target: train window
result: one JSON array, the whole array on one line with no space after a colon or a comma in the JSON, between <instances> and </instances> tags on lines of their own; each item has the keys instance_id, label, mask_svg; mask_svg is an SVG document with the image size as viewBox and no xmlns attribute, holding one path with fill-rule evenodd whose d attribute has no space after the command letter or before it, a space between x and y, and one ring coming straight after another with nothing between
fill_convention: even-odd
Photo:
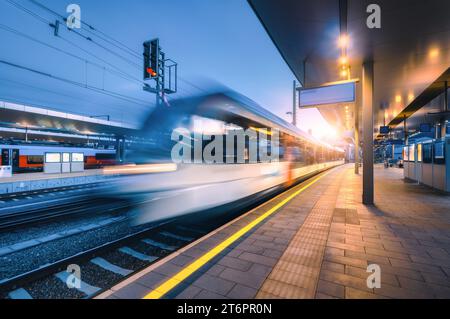
<instances>
[{"instance_id":1,"label":"train window","mask_svg":"<svg viewBox=\"0 0 450 319\"><path fill-rule=\"evenodd\" d=\"M84 154L82 153L72 153L72 162L83 162L84 160Z\"/></svg>"},{"instance_id":2,"label":"train window","mask_svg":"<svg viewBox=\"0 0 450 319\"><path fill-rule=\"evenodd\" d=\"M422 145L422 157L423 163L432 163L432 143L426 143Z\"/></svg>"},{"instance_id":3,"label":"train window","mask_svg":"<svg viewBox=\"0 0 450 319\"><path fill-rule=\"evenodd\" d=\"M297 145L299 155L298 160L297 160L299 164L305 165L306 163L306 143L301 140L299 140Z\"/></svg>"},{"instance_id":4,"label":"train window","mask_svg":"<svg viewBox=\"0 0 450 319\"><path fill-rule=\"evenodd\" d=\"M12 165L14 169L17 169L19 166L19 161L20 153L19 149L13 149L12 152Z\"/></svg>"},{"instance_id":5,"label":"train window","mask_svg":"<svg viewBox=\"0 0 450 319\"><path fill-rule=\"evenodd\" d=\"M444 147L444 142L442 141L437 141L434 146L434 154L435 164L445 164Z\"/></svg>"},{"instance_id":6,"label":"train window","mask_svg":"<svg viewBox=\"0 0 450 319\"><path fill-rule=\"evenodd\" d=\"M61 153L46 153L45 156L45 162L48 163L60 163L61 161Z\"/></svg>"},{"instance_id":7,"label":"train window","mask_svg":"<svg viewBox=\"0 0 450 319\"><path fill-rule=\"evenodd\" d=\"M315 164L316 163L315 150L314 146L311 144L307 144L306 151L307 165Z\"/></svg>"},{"instance_id":8,"label":"train window","mask_svg":"<svg viewBox=\"0 0 450 319\"><path fill-rule=\"evenodd\" d=\"M70 162L70 153L63 153L62 159L64 163L66 163Z\"/></svg>"},{"instance_id":9,"label":"train window","mask_svg":"<svg viewBox=\"0 0 450 319\"><path fill-rule=\"evenodd\" d=\"M9 149L2 149L1 165L7 165L11 164L9 162L10 157L9 156Z\"/></svg>"},{"instance_id":10,"label":"train window","mask_svg":"<svg viewBox=\"0 0 450 319\"><path fill-rule=\"evenodd\" d=\"M324 161L324 148L322 147L321 146L318 150L317 155L318 153L318 163L323 163Z\"/></svg>"},{"instance_id":11,"label":"train window","mask_svg":"<svg viewBox=\"0 0 450 319\"><path fill-rule=\"evenodd\" d=\"M415 146L414 144L409 146L409 154L408 159L410 162L414 162L415 160Z\"/></svg>"},{"instance_id":12,"label":"train window","mask_svg":"<svg viewBox=\"0 0 450 319\"><path fill-rule=\"evenodd\" d=\"M114 160L116 158L116 154L114 153L97 153L95 156L97 160Z\"/></svg>"},{"instance_id":13,"label":"train window","mask_svg":"<svg viewBox=\"0 0 450 319\"><path fill-rule=\"evenodd\" d=\"M198 116L192 116L192 123L191 125L194 132L206 135L221 135L225 134L225 122L209 118L202 117Z\"/></svg>"},{"instance_id":14,"label":"train window","mask_svg":"<svg viewBox=\"0 0 450 319\"><path fill-rule=\"evenodd\" d=\"M422 144L417 144L417 160L418 162L422 162Z\"/></svg>"},{"instance_id":15,"label":"train window","mask_svg":"<svg viewBox=\"0 0 450 319\"><path fill-rule=\"evenodd\" d=\"M407 146L406 145L403 149L403 160L405 161L409 161L409 150Z\"/></svg>"},{"instance_id":16,"label":"train window","mask_svg":"<svg viewBox=\"0 0 450 319\"><path fill-rule=\"evenodd\" d=\"M43 161L44 159L42 155L29 155L31 156L27 156L27 164L43 164Z\"/></svg>"},{"instance_id":17,"label":"train window","mask_svg":"<svg viewBox=\"0 0 450 319\"><path fill-rule=\"evenodd\" d=\"M442 142L436 142L435 145L435 159L444 158L444 143Z\"/></svg>"},{"instance_id":18,"label":"train window","mask_svg":"<svg viewBox=\"0 0 450 319\"><path fill-rule=\"evenodd\" d=\"M301 162L299 163L303 162L303 155L301 150L300 147L296 146L294 146L292 150L294 157L294 158L296 162Z\"/></svg>"}]
</instances>

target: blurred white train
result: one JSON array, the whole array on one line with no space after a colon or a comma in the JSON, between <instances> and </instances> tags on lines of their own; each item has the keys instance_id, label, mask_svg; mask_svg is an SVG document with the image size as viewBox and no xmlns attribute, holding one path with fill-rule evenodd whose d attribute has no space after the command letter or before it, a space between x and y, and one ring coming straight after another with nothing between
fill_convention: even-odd
<instances>
[{"instance_id":1,"label":"blurred white train","mask_svg":"<svg viewBox=\"0 0 450 319\"><path fill-rule=\"evenodd\" d=\"M103 173L108 174L121 175L112 183L113 189L106 196L119 197L147 202L135 217L138 224L221 207L263 194L276 189L280 190L323 171L344 163L344 151L322 142L316 139L262 108L252 101L234 92L223 92L197 97L177 100L169 106L161 106L153 111L143 127L141 134L145 143L135 143L126 155L127 165L106 167ZM255 142L260 147L270 145L270 131L275 129L279 131L279 154L277 160L269 162L251 162L247 156L244 163L227 163L226 158L230 152L223 148L224 164L190 163L175 164L171 158L171 150L177 142L170 139L174 128L184 128L190 132L226 136L232 130L263 130L268 133L266 138L257 137L245 140L245 155ZM232 157L238 152L232 152Z\"/></svg>"}]
</instances>

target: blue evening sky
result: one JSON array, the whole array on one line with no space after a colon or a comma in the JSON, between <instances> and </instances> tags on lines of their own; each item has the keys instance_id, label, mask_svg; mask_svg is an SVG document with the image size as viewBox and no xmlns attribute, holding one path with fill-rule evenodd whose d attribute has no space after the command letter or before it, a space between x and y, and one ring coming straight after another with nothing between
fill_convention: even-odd
<instances>
[{"instance_id":1,"label":"blue evening sky","mask_svg":"<svg viewBox=\"0 0 450 319\"><path fill-rule=\"evenodd\" d=\"M0 63L0 99L86 115L97 115L110 114L113 120L138 123L148 114L155 99L153 95L142 91L141 87L142 71L140 67L143 41L158 37L167 56L178 62L180 79L178 96L191 95L208 86L209 79L223 84L247 96L284 119L291 120L286 113L292 109L292 83L294 76L283 60L250 7L245 0L131 0L127 1L111 0L36 0L64 16L68 4L75 3L81 6L81 19L129 47L135 54L123 51L104 41L104 35L97 33L81 32L99 44L108 47L108 51L61 26L60 36L56 38L47 23L55 20L56 16L38 6L30 0L10 0L29 11L29 14L5 0L0 0L0 38L2 45L0 60L49 74L57 79ZM311 128L318 133L325 124L317 110L302 110L299 115L299 127L306 130Z\"/></svg>"}]
</instances>

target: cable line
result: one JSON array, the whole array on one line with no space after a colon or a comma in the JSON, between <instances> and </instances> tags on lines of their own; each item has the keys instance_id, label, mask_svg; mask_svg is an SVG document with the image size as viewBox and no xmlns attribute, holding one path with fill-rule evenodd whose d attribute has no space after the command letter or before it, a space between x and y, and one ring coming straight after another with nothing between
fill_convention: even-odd
<instances>
[{"instance_id":1,"label":"cable line","mask_svg":"<svg viewBox=\"0 0 450 319\"><path fill-rule=\"evenodd\" d=\"M87 85L87 84L75 81L61 77L52 75L52 74L20 65L10 62L4 60L0 60L0 63L12 67L20 69L43 76L58 80L63 82L87 89L119 99L130 102L140 105L147 106L150 104L148 102L128 96L111 91L100 89L94 86Z\"/></svg>"},{"instance_id":2,"label":"cable line","mask_svg":"<svg viewBox=\"0 0 450 319\"><path fill-rule=\"evenodd\" d=\"M90 64L102 70L106 71L123 79L140 84L144 84L144 82L136 78L131 76L124 72L119 69L118 71L110 69L96 63L74 54L39 40L33 37L23 33L15 29L9 27L3 24L0 24L0 29L2 29L9 32L25 38L29 40L40 44L67 55L86 63ZM105 63L110 64L106 60L93 56L101 60ZM74 43L67 40L70 44L75 46ZM89 53L88 50L84 52ZM115 66L111 64L111 66Z\"/></svg>"},{"instance_id":3,"label":"cable line","mask_svg":"<svg viewBox=\"0 0 450 319\"><path fill-rule=\"evenodd\" d=\"M88 28L82 28L86 31L100 38L104 41L109 43L114 46L138 58L142 58L142 54L138 53L121 42L101 31L85 21L75 18L80 22L82 26L86 26ZM35 0L28 0L28 1L45 10L51 13L65 22L67 21L67 18L54 10L50 8ZM103 36L96 35L94 31L96 31Z\"/></svg>"},{"instance_id":4,"label":"cable line","mask_svg":"<svg viewBox=\"0 0 450 319\"><path fill-rule=\"evenodd\" d=\"M124 61L140 70L141 70L141 65L140 65L121 55L113 51L101 44L95 41L91 38L73 29L67 28L65 29L69 32L72 32L78 36L83 38L88 41L98 46L111 54L116 56ZM51 26L52 22L48 20L47 20L41 16L12 0L5 0L17 8L29 14L38 20L46 24ZM64 21L57 20L60 22L65 23L64 19L61 19Z\"/></svg>"}]
</instances>

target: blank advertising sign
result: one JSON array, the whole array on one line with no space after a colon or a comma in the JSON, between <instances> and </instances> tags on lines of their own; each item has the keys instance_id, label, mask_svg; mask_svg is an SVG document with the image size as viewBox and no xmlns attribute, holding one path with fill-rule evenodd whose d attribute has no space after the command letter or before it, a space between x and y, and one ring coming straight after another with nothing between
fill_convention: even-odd
<instances>
[{"instance_id":1,"label":"blank advertising sign","mask_svg":"<svg viewBox=\"0 0 450 319\"><path fill-rule=\"evenodd\" d=\"M313 88L308 88L300 89L299 94L299 102L300 108L314 107L321 105L341 103L354 102L355 100L355 82L346 82L337 84L329 85Z\"/></svg>"}]
</instances>

